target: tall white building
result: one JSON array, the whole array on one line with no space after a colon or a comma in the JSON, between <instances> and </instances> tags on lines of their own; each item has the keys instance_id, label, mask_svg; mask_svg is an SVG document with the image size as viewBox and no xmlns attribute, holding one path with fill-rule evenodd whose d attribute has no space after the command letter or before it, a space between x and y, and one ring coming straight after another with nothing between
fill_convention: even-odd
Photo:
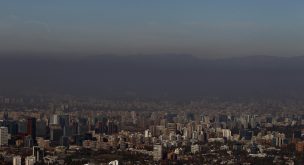
<instances>
[{"instance_id":1,"label":"tall white building","mask_svg":"<svg viewBox=\"0 0 304 165\"><path fill-rule=\"evenodd\" d=\"M51 117L50 124L54 124L55 125L59 124L59 118L57 114L53 114Z\"/></svg>"},{"instance_id":2,"label":"tall white building","mask_svg":"<svg viewBox=\"0 0 304 165\"><path fill-rule=\"evenodd\" d=\"M13 159L13 165L21 165L21 156L14 156Z\"/></svg>"},{"instance_id":3,"label":"tall white building","mask_svg":"<svg viewBox=\"0 0 304 165\"><path fill-rule=\"evenodd\" d=\"M109 162L108 165L119 165L119 161L117 160L116 160Z\"/></svg>"},{"instance_id":4,"label":"tall white building","mask_svg":"<svg viewBox=\"0 0 304 165\"><path fill-rule=\"evenodd\" d=\"M222 129L223 138L224 137L228 139L232 138L231 137L231 130L227 129Z\"/></svg>"},{"instance_id":5,"label":"tall white building","mask_svg":"<svg viewBox=\"0 0 304 165\"><path fill-rule=\"evenodd\" d=\"M148 129L146 130L145 131L145 135L146 139L147 137L151 137L152 135L150 130Z\"/></svg>"},{"instance_id":6,"label":"tall white building","mask_svg":"<svg viewBox=\"0 0 304 165\"><path fill-rule=\"evenodd\" d=\"M34 165L36 161L34 156L27 156L25 159L25 165Z\"/></svg>"},{"instance_id":7,"label":"tall white building","mask_svg":"<svg viewBox=\"0 0 304 165\"><path fill-rule=\"evenodd\" d=\"M6 127L0 127L0 146L3 146L8 145L9 134L8 133L8 128Z\"/></svg>"},{"instance_id":8,"label":"tall white building","mask_svg":"<svg viewBox=\"0 0 304 165\"><path fill-rule=\"evenodd\" d=\"M275 145L279 147L283 147L282 146L284 143L285 138L285 134L281 133L280 133L276 135L274 141L275 139Z\"/></svg>"},{"instance_id":9,"label":"tall white building","mask_svg":"<svg viewBox=\"0 0 304 165\"><path fill-rule=\"evenodd\" d=\"M199 145L197 144L193 145L191 145L191 153L195 154L199 152L201 151L199 150L201 150Z\"/></svg>"},{"instance_id":10,"label":"tall white building","mask_svg":"<svg viewBox=\"0 0 304 165\"><path fill-rule=\"evenodd\" d=\"M156 161L158 161L162 159L163 150L162 149L162 145L154 145L153 150L153 159Z\"/></svg>"}]
</instances>

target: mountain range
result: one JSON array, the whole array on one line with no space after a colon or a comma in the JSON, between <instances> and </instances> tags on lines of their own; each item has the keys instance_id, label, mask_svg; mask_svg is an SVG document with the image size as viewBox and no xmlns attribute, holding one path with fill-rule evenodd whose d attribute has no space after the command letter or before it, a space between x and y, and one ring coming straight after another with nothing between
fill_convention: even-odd
<instances>
[{"instance_id":1,"label":"mountain range","mask_svg":"<svg viewBox=\"0 0 304 165\"><path fill-rule=\"evenodd\" d=\"M59 58L24 56L0 56L0 95L12 95L38 92L39 93L52 93L78 95L82 96L119 97L185 98L204 97L225 97L229 98L238 97L295 97L302 98L304 94L304 56L292 57L256 56L239 57L220 59L204 59L189 55L137 55L127 56L104 55L100 56L92 56L69 58Z\"/></svg>"}]
</instances>

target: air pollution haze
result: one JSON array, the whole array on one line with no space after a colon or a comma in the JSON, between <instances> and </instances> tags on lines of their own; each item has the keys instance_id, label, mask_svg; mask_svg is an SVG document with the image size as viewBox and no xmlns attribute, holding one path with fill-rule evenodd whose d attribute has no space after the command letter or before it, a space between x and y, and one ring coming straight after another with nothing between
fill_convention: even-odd
<instances>
[{"instance_id":1,"label":"air pollution haze","mask_svg":"<svg viewBox=\"0 0 304 165\"><path fill-rule=\"evenodd\" d=\"M103 0L26 0L20 1L10 0L0 2L0 164L27 165L41 164L56 165L61 164L120 165L219 164L256 165L275 164L304 165L304 0L298 0Z\"/></svg>"},{"instance_id":2,"label":"air pollution haze","mask_svg":"<svg viewBox=\"0 0 304 165\"><path fill-rule=\"evenodd\" d=\"M141 54L189 54L206 58L222 58L238 56L266 55L275 56L295 56L304 55L304 31L304 14L302 1L295 1L289 2L278 0L263 0L247 1L237 0L221 2L216 2L211 0L199 1L170 0L165 2L160 0L148 1L137 0L125 1L99 1L95 0L88 2L79 0L71 1L57 1L47 2L30 0L25 2L10 1L1 3L0 10L0 54L38 54L42 56L66 56L70 58L77 56L83 56L103 54L116 54L120 55Z\"/></svg>"},{"instance_id":3,"label":"air pollution haze","mask_svg":"<svg viewBox=\"0 0 304 165\"><path fill-rule=\"evenodd\" d=\"M300 96L303 92L303 78L301 74L303 70L304 40L304 21L303 2L299 1L290 2L273 0L265 1L244 1L238 0L221 2L209 1L184 1L180 0L170 1L144 1L134 0L126 2L102 1L58 1L46 2L30 1L23 2L2 2L0 8L0 39L1 77L0 86L1 92L7 93L48 92L52 91L67 94L102 96L112 95L116 96L129 94L134 96L175 97L210 96L240 97L249 96Z\"/></svg>"},{"instance_id":4,"label":"air pollution haze","mask_svg":"<svg viewBox=\"0 0 304 165\"><path fill-rule=\"evenodd\" d=\"M289 57L255 56L234 58L220 59L201 59L193 56L185 55L159 55L141 56L137 55L129 56L122 56L105 55L101 56L82 57L73 59L65 59L28 57L2 57L0 61L0 69L1 79L0 86L1 92L7 93L24 94L28 92L57 92L62 94L66 94L90 96L116 96L155 97L182 98L205 97L223 97L227 98L248 97L302 97L304 90L303 86L304 78L302 75L304 70L304 57Z\"/></svg>"}]
</instances>

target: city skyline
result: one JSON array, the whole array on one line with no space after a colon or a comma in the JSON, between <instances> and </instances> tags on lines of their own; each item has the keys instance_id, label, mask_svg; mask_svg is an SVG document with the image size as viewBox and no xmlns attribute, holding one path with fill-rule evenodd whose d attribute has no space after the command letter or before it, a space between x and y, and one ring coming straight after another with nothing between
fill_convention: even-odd
<instances>
[{"instance_id":1,"label":"city skyline","mask_svg":"<svg viewBox=\"0 0 304 165\"><path fill-rule=\"evenodd\" d=\"M261 165L269 164L300 165L304 164L304 11L304 1L266 0L247 1L243 0L216 1L212 0L116 0L89 0L64 0L43 1L33 0L19 1L9 0L0 3L0 164L27 165L47 164L52 165L158 165L179 165L183 164L200 165L218 164Z\"/></svg>"}]
</instances>

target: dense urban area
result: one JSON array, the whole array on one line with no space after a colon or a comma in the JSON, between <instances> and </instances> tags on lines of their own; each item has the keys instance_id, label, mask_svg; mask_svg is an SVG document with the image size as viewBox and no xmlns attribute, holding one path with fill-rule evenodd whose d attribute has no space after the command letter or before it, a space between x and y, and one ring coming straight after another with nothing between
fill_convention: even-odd
<instances>
[{"instance_id":1,"label":"dense urban area","mask_svg":"<svg viewBox=\"0 0 304 165\"><path fill-rule=\"evenodd\" d=\"M29 97L10 97L0 96L1 119L0 140L0 164L26 165L43 164L88 164L92 165L145 164L284 164L288 165L299 164L304 164L304 102L291 100L278 101L269 99L257 100L239 100L231 101L212 98L189 101L169 101L134 99L103 99L79 98L70 96L58 97L47 97L43 96Z\"/></svg>"}]
</instances>

